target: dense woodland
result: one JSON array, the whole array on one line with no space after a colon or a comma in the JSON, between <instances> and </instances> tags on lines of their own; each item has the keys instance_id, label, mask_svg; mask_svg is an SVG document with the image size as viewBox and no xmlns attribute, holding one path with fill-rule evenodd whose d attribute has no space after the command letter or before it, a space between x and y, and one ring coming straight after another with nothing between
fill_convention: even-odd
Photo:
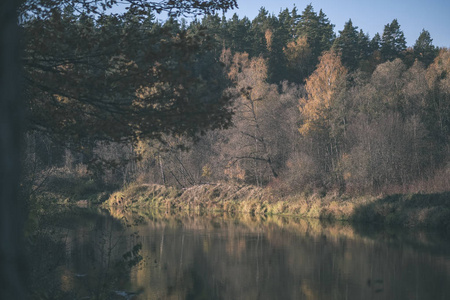
<instances>
[{"instance_id":1,"label":"dense woodland","mask_svg":"<svg viewBox=\"0 0 450 300\"><path fill-rule=\"evenodd\" d=\"M412 47L407 47L400 24L395 20L385 25L384 31L371 37L350 20L335 34L333 25L324 12L309 5L302 10L285 9L275 16L262 8L254 19L221 16L213 12L187 21L178 14L171 14L164 22L157 19L157 8L143 12L140 7L132 7L124 13L102 14L77 10L77 5L62 6L23 15L21 23L27 118L24 185L32 189L51 183L53 177L82 176L97 185L118 186L132 182L153 183L186 187L198 184L226 181L273 187L283 193L338 191L353 194L442 191L450 187L450 50L434 47L429 31L423 30Z\"/></svg>"}]
</instances>

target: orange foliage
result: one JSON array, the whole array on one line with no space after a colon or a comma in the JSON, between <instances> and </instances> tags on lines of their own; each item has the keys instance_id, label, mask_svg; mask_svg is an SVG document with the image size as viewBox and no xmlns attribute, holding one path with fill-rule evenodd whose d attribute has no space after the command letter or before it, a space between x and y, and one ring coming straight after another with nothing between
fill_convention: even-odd
<instances>
[{"instance_id":1,"label":"orange foliage","mask_svg":"<svg viewBox=\"0 0 450 300\"><path fill-rule=\"evenodd\" d=\"M344 82L347 72L346 68L342 65L340 58L332 52L325 52L321 58L318 67L310 77L306 81L306 86L307 96L300 99L300 110L303 115L304 122L299 130L302 135L308 135L312 132L314 132L326 127L329 119L331 107L335 97L335 95L342 83Z\"/></svg>"},{"instance_id":2,"label":"orange foliage","mask_svg":"<svg viewBox=\"0 0 450 300\"><path fill-rule=\"evenodd\" d=\"M272 30L268 29L265 32L265 36L267 48L270 51L272 51L273 34Z\"/></svg>"},{"instance_id":3,"label":"orange foliage","mask_svg":"<svg viewBox=\"0 0 450 300\"><path fill-rule=\"evenodd\" d=\"M282 49L290 65L295 65L293 66L300 65L306 63L309 58L310 60L311 51L310 47L307 41L307 36L300 36L294 41L289 42L285 48Z\"/></svg>"},{"instance_id":4,"label":"orange foliage","mask_svg":"<svg viewBox=\"0 0 450 300\"><path fill-rule=\"evenodd\" d=\"M438 84L440 89L450 92L450 50L446 49L442 49L439 54L434 61L429 67L427 71L427 80L430 88L431 88Z\"/></svg>"}]
</instances>

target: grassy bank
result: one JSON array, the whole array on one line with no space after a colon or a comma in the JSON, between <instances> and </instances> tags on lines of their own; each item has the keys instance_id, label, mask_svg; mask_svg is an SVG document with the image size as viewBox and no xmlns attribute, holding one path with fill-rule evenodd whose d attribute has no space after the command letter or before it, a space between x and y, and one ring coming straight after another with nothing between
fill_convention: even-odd
<instances>
[{"instance_id":1,"label":"grassy bank","mask_svg":"<svg viewBox=\"0 0 450 300\"><path fill-rule=\"evenodd\" d=\"M130 210L144 208L185 211L206 211L210 212L217 211L241 213L273 215L287 215L332 220L342 220L361 223L366 222L382 225L405 227L417 227L450 229L450 193L432 194L397 195L382 197L349 197L333 194L322 197L316 194L308 195L299 195L279 198L270 189L244 185L234 185L219 183L217 184L200 185L181 190L157 185L131 185L112 194L103 206L121 208Z\"/></svg>"}]
</instances>

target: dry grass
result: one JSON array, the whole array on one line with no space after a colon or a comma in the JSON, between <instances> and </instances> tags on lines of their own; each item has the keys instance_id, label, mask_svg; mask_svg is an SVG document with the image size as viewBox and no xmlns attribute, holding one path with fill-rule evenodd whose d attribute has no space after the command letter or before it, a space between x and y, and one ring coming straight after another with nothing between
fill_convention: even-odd
<instances>
[{"instance_id":1,"label":"dry grass","mask_svg":"<svg viewBox=\"0 0 450 300\"><path fill-rule=\"evenodd\" d=\"M349 198L336 194L332 194L322 197L316 193L307 197L303 195L291 196L282 198L274 196L270 189L244 185L238 185L219 183L217 184L199 185L183 190L157 185L131 185L111 195L105 206L123 209L142 208L157 208L165 211L214 212L243 213L251 215L287 215L330 220L343 220L357 222L366 222L405 227L411 227L450 228L450 193L433 194L425 195L418 194L412 195L398 195L383 197L365 197Z\"/></svg>"}]
</instances>

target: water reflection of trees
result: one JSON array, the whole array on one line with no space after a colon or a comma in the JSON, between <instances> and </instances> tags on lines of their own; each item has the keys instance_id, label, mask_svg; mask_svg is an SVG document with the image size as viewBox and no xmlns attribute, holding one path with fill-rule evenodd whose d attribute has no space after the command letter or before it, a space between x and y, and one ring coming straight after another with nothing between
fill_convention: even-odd
<instances>
[{"instance_id":1,"label":"water reflection of trees","mask_svg":"<svg viewBox=\"0 0 450 300\"><path fill-rule=\"evenodd\" d=\"M435 257L436 249L442 249L443 245L427 241L418 249L416 244L408 242L408 237L399 243L390 237L376 239L361 234L348 224L322 224L317 221L283 218L262 218L248 216L234 217L221 216L185 217L165 215L153 218L147 225L140 227L144 255L152 258L150 269L144 268L135 274L140 285L146 287L146 295L155 295L162 299L298 299L374 299L378 298L401 299L425 298L442 299L450 290L444 283L449 280L450 266L448 255Z\"/></svg>"},{"instance_id":2,"label":"water reflection of trees","mask_svg":"<svg viewBox=\"0 0 450 300\"><path fill-rule=\"evenodd\" d=\"M325 224L315 220L276 217L250 216L172 214L142 211L137 214L126 214L117 211L112 213L117 218L101 215L88 217L80 215L77 223L72 213L71 227L56 226L52 229L61 233L59 240L51 238L43 243L48 247L54 247L59 255L45 255L53 269L43 282L41 288L54 291L62 298L87 297L105 299L121 298L117 291L137 292L135 299L373 299L443 299L450 291L450 276L449 241L423 232L404 232L357 228L344 223ZM139 256L143 258L135 264L127 264ZM132 250L137 244L140 248L133 255Z\"/></svg>"},{"instance_id":3,"label":"water reflection of trees","mask_svg":"<svg viewBox=\"0 0 450 300\"><path fill-rule=\"evenodd\" d=\"M29 287L32 298L41 299L76 299L84 297L91 299L113 299L114 291L123 288L129 281L129 264L134 265L137 256L130 252L131 247L129 243L135 234L127 232L122 223L114 219L104 212L75 209L67 209L60 211L55 211L43 215L37 227L29 237L28 252L28 258L30 265ZM123 257L128 251L131 255L130 257Z\"/></svg>"}]
</instances>

